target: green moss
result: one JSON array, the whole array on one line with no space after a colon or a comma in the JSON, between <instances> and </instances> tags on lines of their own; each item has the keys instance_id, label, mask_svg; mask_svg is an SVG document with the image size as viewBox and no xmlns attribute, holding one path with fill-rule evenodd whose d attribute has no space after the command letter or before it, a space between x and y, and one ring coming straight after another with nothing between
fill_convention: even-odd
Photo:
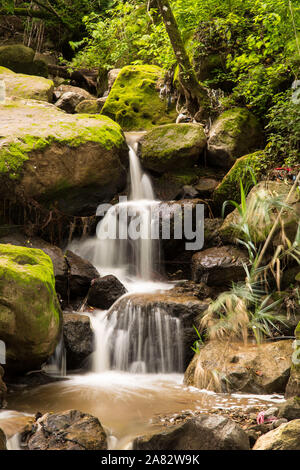
<instances>
[{"instance_id":1,"label":"green moss","mask_svg":"<svg viewBox=\"0 0 300 470\"><path fill-rule=\"evenodd\" d=\"M162 84L163 76L163 70L156 66L144 65L139 66L130 66L124 67L118 76L100 113L110 117L121 125L124 130L144 130L160 124L164 124L175 121L176 111L173 106L170 110L166 99L159 96L159 88Z\"/></svg>"},{"instance_id":2,"label":"green moss","mask_svg":"<svg viewBox=\"0 0 300 470\"><path fill-rule=\"evenodd\" d=\"M76 107L75 110L77 113L92 114L97 114L99 113L101 109L100 104L96 99L92 100L84 100L79 103Z\"/></svg>"},{"instance_id":3,"label":"green moss","mask_svg":"<svg viewBox=\"0 0 300 470\"><path fill-rule=\"evenodd\" d=\"M11 70L5 67L1 66L0 67L0 74L4 74L8 75L6 74L14 75L14 72Z\"/></svg>"},{"instance_id":4,"label":"green moss","mask_svg":"<svg viewBox=\"0 0 300 470\"><path fill-rule=\"evenodd\" d=\"M242 181L244 188L248 187L249 188L254 185L251 173L251 170L259 182L261 176L265 175L267 170L271 168L274 163L271 157L263 151L257 151L257 152L238 158L232 167L215 190L213 200L220 208L226 200L234 200L240 203L240 180Z\"/></svg>"}]
</instances>

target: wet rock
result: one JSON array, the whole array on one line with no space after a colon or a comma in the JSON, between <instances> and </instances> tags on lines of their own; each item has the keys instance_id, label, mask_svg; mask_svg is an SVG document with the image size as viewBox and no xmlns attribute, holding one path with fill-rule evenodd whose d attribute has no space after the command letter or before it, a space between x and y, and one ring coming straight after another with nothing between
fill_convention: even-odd
<instances>
[{"instance_id":1,"label":"wet rock","mask_svg":"<svg viewBox=\"0 0 300 470\"><path fill-rule=\"evenodd\" d=\"M67 250L65 254L65 258L68 265L69 271L68 277L70 298L85 297L87 294L90 287L92 281L100 277L99 273L93 265L88 261L82 258L71 251Z\"/></svg>"},{"instance_id":2,"label":"wet rock","mask_svg":"<svg viewBox=\"0 0 300 470\"><path fill-rule=\"evenodd\" d=\"M15 370L21 372L39 368L44 361L53 353L57 344L61 328L61 313L55 289L53 266L49 257L41 250L10 245L0 244L0 339L6 343L6 369Z\"/></svg>"},{"instance_id":3,"label":"wet rock","mask_svg":"<svg viewBox=\"0 0 300 470\"><path fill-rule=\"evenodd\" d=\"M52 414L48 413L39 418L32 430L32 435L28 437L27 446L28 450L107 450L107 440L106 435L98 419L89 414L76 410L70 410L64 412Z\"/></svg>"},{"instance_id":4,"label":"wet rock","mask_svg":"<svg viewBox=\"0 0 300 470\"><path fill-rule=\"evenodd\" d=\"M216 187L217 187L218 183L215 179L209 178L200 178L199 181L195 187L198 193L198 196L205 197L209 197L213 192Z\"/></svg>"},{"instance_id":5,"label":"wet rock","mask_svg":"<svg viewBox=\"0 0 300 470\"><path fill-rule=\"evenodd\" d=\"M246 433L235 423L221 416L215 416L204 415L188 420L182 425L170 427L166 431L150 436L139 437L134 440L133 445L133 450L249 450L249 439Z\"/></svg>"},{"instance_id":6,"label":"wet rock","mask_svg":"<svg viewBox=\"0 0 300 470\"><path fill-rule=\"evenodd\" d=\"M67 369L75 369L80 367L82 363L94 350L94 334L90 324L90 318L85 315L66 313L63 314L63 332L64 344L66 351L67 365Z\"/></svg>"},{"instance_id":7,"label":"wet rock","mask_svg":"<svg viewBox=\"0 0 300 470\"><path fill-rule=\"evenodd\" d=\"M2 450L6 450L6 438L5 434L1 428L0 429L0 451Z\"/></svg>"},{"instance_id":8,"label":"wet rock","mask_svg":"<svg viewBox=\"0 0 300 470\"><path fill-rule=\"evenodd\" d=\"M6 386L3 380L4 371L0 364L0 410L2 407L4 402L4 398L7 390L6 387Z\"/></svg>"},{"instance_id":9,"label":"wet rock","mask_svg":"<svg viewBox=\"0 0 300 470\"><path fill-rule=\"evenodd\" d=\"M208 161L213 166L228 168L232 166L237 158L247 154L254 150L259 149L263 141L261 128L258 121L254 115L244 108L233 108L222 113L213 124L210 131L208 143Z\"/></svg>"},{"instance_id":10,"label":"wet rock","mask_svg":"<svg viewBox=\"0 0 300 470\"><path fill-rule=\"evenodd\" d=\"M221 247L211 248L194 254L192 258L192 279L196 282L205 282L208 286L220 285L224 286L229 285L233 282L236 282L244 280L246 275L243 264L249 262L246 253L238 248L231 246L223 246Z\"/></svg>"},{"instance_id":11,"label":"wet rock","mask_svg":"<svg viewBox=\"0 0 300 470\"><path fill-rule=\"evenodd\" d=\"M55 102L55 106L64 111L71 114L75 113L75 109L78 104L82 101L84 100L83 96L73 92L65 92L67 93L63 93L61 97Z\"/></svg>"},{"instance_id":12,"label":"wet rock","mask_svg":"<svg viewBox=\"0 0 300 470\"><path fill-rule=\"evenodd\" d=\"M285 418L289 421L297 419L300 419L300 400L296 397L294 397L287 400L287 401L280 405L280 408L278 416L280 418Z\"/></svg>"},{"instance_id":13,"label":"wet rock","mask_svg":"<svg viewBox=\"0 0 300 470\"><path fill-rule=\"evenodd\" d=\"M127 291L123 285L114 275L108 275L103 277L95 279L92 283L88 295L87 301L89 305L97 308L106 310L110 308L119 298L127 292Z\"/></svg>"},{"instance_id":14,"label":"wet rock","mask_svg":"<svg viewBox=\"0 0 300 470\"><path fill-rule=\"evenodd\" d=\"M186 124L170 124L156 127L148 132L141 140L139 150L141 161L144 168L161 173L168 171L192 168L197 162L206 144L206 136L202 126L195 123L190 123Z\"/></svg>"},{"instance_id":15,"label":"wet rock","mask_svg":"<svg viewBox=\"0 0 300 470\"><path fill-rule=\"evenodd\" d=\"M284 340L286 341L270 342L259 344L228 343L217 341L211 341L201 348L200 352L194 358L186 371L184 380L186 384L209 389L218 392L240 392L260 394L283 393L285 389L289 377L291 365L292 340ZM216 376L218 380L213 380Z\"/></svg>"},{"instance_id":16,"label":"wet rock","mask_svg":"<svg viewBox=\"0 0 300 470\"><path fill-rule=\"evenodd\" d=\"M252 450L300 450L300 419L296 419L280 426L276 429L269 432L261 436L256 442Z\"/></svg>"}]
</instances>

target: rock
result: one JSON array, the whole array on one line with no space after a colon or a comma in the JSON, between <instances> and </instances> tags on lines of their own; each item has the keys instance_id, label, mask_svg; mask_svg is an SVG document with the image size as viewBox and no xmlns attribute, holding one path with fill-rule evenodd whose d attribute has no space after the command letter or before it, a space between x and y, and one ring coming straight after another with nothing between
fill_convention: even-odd
<instances>
[{"instance_id":1,"label":"rock","mask_svg":"<svg viewBox=\"0 0 300 470\"><path fill-rule=\"evenodd\" d=\"M164 73L162 69L153 65L130 65L123 68L116 79L102 110L102 114L106 115L121 125L124 130L141 130L148 129L156 125L164 124L174 122L176 118L176 112L174 104L168 110L167 100L160 97L160 89L163 85L163 77Z\"/></svg>"},{"instance_id":2,"label":"rock","mask_svg":"<svg viewBox=\"0 0 300 470\"><path fill-rule=\"evenodd\" d=\"M283 424L287 423L289 421L285 418L279 418L281 419L274 420L272 423L272 429L276 429L277 428Z\"/></svg>"},{"instance_id":3,"label":"rock","mask_svg":"<svg viewBox=\"0 0 300 470\"><path fill-rule=\"evenodd\" d=\"M34 50L21 44L13 44L11 45L5 45L0 47L0 65L9 69L17 73L21 73L31 75L35 75L47 77L48 71L47 64L39 58L35 58L35 54Z\"/></svg>"},{"instance_id":4,"label":"rock","mask_svg":"<svg viewBox=\"0 0 300 470\"><path fill-rule=\"evenodd\" d=\"M59 337L61 326L61 317L59 305L55 290L52 262L48 256L40 250L1 244L0 249L0 339L5 342L7 364L6 368L24 372L36 368L40 368L41 364L54 352Z\"/></svg>"},{"instance_id":5,"label":"rock","mask_svg":"<svg viewBox=\"0 0 300 470\"><path fill-rule=\"evenodd\" d=\"M246 274L243 264L247 263L248 259L246 253L240 249L232 246L223 246L221 247L211 248L195 253L192 258L192 279L196 282L205 282L208 286L220 285L224 286L229 285L233 282L245 280Z\"/></svg>"},{"instance_id":6,"label":"rock","mask_svg":"<svg viewBox=\"0 0 300 470\"><path fill-rule=\"evenodd\" d=\"M279 408L275 407L272 407L268 409L264 412L264 417L267 418L273 417L277 417L279 412Z\"/></svg>"},{"instance_id":7,"label":"rock","mask_svg":"<svg viewBox=\"0 0 300 470\"><path fill-rule=\"evenodd\" d=\"M216 415L202 415L196 418L190 419L183 424L176 426L169 427L166 431L150 436L145 436L136 438L133 443L133 450L201 450L249 450L249 439L245 432L235 423L224 417Z\"/></svg>"},{"instance_id":8,"label":"rock","mask_svg":"<svg viewBox=\"0 0 300 470\"><path fill-rule=\"evenodd\" d=\"M107 75L108 81L108 91L110 91L112 87L120 73L122 69L111 69L108 73L108 77Z\"/></svg>"},{"instance_id":9,"label":"rock","mask_svg":"<svg viewBox=\"0 0 300 470\"><path fill-rule=\"evenodd\" d=\"M198 196L205 197L207 197L211 195L216 187L217 187L218 183L215 179L209 178L200 178L199 181L195 187L198 193Z\"/></svg>"},{"instance_id":10,"label":"rock","mask_svg":"<svg viewBox=\"0 0 300 470\"><path fill-rule=\"evenodd\" d=\"M300 419L300 402L299 398L295 397L292 397L286 401L282 404L280 406L278 417L281 418L285 418L289 421L297 419Z\"/></svg>"},{"instance_id":11,"label":"rock","mask_svg":"<svg viewBox=\"0 0 300 470\"><path fill-rule=\"evenodd\" d=\"M87 413L75 410L69 410L59 413L47 413L37 420L36 424L33 428L33 435L29 436L27 443L28 450L107 450L107 438L102 426L98 419Z\"/></svg>"},{"instance_id":12,"label":"rock","mask_svg":"<svg viewBox=\"0 0 300 470\"><path fill-rule=\"evenodd\" d=\"M2 429L0 427L0 450L7 450L6 445L6 437Z\"/></svg>"},{"instance_id":13,"label":"rock","mask_svg":"<svg viewBox=\"0 0 300 470\"><path fill-rule=\"evenodd\" d=\"M61 97L56 101L55 106L64 111L71 114L75 113L75 109L78 104L85 99L80 95L76 93L72 92L65 92L67 93L63 93Z\"/></svg>"},{"instance_id":14,"label":"rock","mask_svg":"<svg viewBox=\"0 0 300 470\"><path fill-rule=\"evenodd\" d=\"M108 201L115 193L126 185L126 171L122 163L127 164L128 149L121 128L105 116L67 115L52 105L29 101L17 100L0 106L0 126L5 137L0 141L0 199L34 199L47 208L54 206L64 213L81 216L95 214L96 209L102 200Z\"/></svg>"},{"instance_id":15,"label":"rock","mask_svg":"<svg viewBox=\"0 0 300 470\"><path fill-rule=\"evenodd\" d=\"M285 398L295 397L300 398L300 321L296 328L295 333L296 339L293 344L292 364L291 373L287 386L285 393Z\"/></svg>"},{"instance_id":16,"label":"rock","mask_svg":"<svg viewBox=\"0 0 300 470\"><path fill-rule=\"evenodd\" d=\"M217 209L221 210L224 202L228 200L233 200L239 203L240 201L240 180L242 183L244 188L251 188L254 184L250 169L250 167L257 181L260 181L266 174L268 170L274 166L275 162L272 161L272 157L263 151L257 151L257 152L238 158L232 167L214 191L213 200Z\"/></svg>"},{"instance_id":17,"label":"rock","mask_svg":"<svg viewBox=\"0 0 300 470\"><path fill-rule=\"evenodd\" d=\"M267 219L262 209L267 198L273 197L280 198L284 202L290 191L292 185L281 182L270 181L268 182L261 182L252 188L247 197L246 202L248 210L248 217L246 221L248 225L251 238L251 240L257 243L264 242L273 226L277 216L278 212L273 213L269 209L269 216ZM300 214L300 197L296 190L290 198L289 204L295 210L285 211L281 214L284 224L286 236L293 242L297 232ZM231 243L235 242L236 238L243 239L243 234L236 228L236 224L240 221L240 216L237 208L225 218L223 225L220 227L220 235L224 243ZM281 229L281 224L278 224L278 227L273 236L273 242L276 247L280 244L280 240L276 240ZM262 214L259 218L254 214Z\"/></svg>"},{"instance_id":18,"label":"rock","mask_svg":"<svg viewBox=\"0 0 300 470\"><path fill-rule=\"evenodd\" d=\"M4 371L0 364L0 410L3 406L4 400L5 394L6 396L7 389L5 384L3 380ZM1 445L0 448L1 450Z\"/></svg>"},{"instance_id":19,"label":"rock","mask_svg":"<svg viewBox=\"0 0 300 470\"><path fill-rule=\"evenodd\" d=\"M259 149L263 141L261 128L258 121L254 115L244 108L233 108L222 113L212 125L209 135L208 146L208 161L210 165L225 168L230 168L238 157L248 154L252 151Z\"/></svg>"},{"instance_id":20,"label":"rock","mask_svg":"<svg viewBox=\"0 0 300 470\"><path fill-rule=\"evenodd\" d=\"M85 315L66 313L63 314L63 331L64 343L66 351L67 365L67 370L79 368L84 360L94 351L94 335L90 323L90 318Z\"/></svg>"},{"instance_id":21,"label":"rock","mask_svg":"<svg viewBox=\"0 0 300 470\"><path fill-rule=\"evenodd\" d=\"M201 348L200 353L195 355L185 374L184 382L189 385L210 389L219 392L239 392L260 394L283 393L290 375L292 343L291 339L283 341L271 342L260 344L226 343L218 341L211 341ZM218 380L211 380L217 376Z\"/></svg>"},{"instance_id":22,"label":"rock","mask_svg":"<svg viewBox=\"0 0 300 470\"><path fill-rule=\"evenodd\" d=\"M300 450L300 419L296 419L280 426L276 429L269 432L261 436L256 442L252 450Z\"/></svg>"},{"instance_id":23,"label":"rock","mask_svg":"<svg viewBox=\"0 0 300 470\"><path fill-rule=\"evenodd\" d=\"M118 299L127 292L127 291L123 285L114 275L108 275L103 277L99 277L93 281L89 291L87 300L88 304L94 307L105 310L110 308L114 303Z\"/></svg>"},{"instance_id":24,"label":"rock","mask_svg":"<svg viewBox=\"0 0 300 470\"><path fill-rule=\"evenodd\" d=\"M63 299L67 299L68 285L68 266L66 260L62 251L59 247L52 245L40 238L36 237L29 237L23 234L19 233L14 233L0 238L0 243L5 244L9 244L31 248L36 248L41 250L50 257L52 262L53 266L55 281L55 290Z\"/></svg>"},{"instance_id":25,"label":"rock","mask_svg":"<svg viewBox=\"0 0 300 470\"><path fill-rule=\"evenodd\" d=\"M54 91L54 95L56 100L57 100L62 97L65 93L73 93L77 95L83 100L95 100L95 97L87 91L85 89L75 86L62 84L62 85L57 86Z\"/></svg>"},{"instance_id":26,"label":"rock","mask_svg":"<svg viewBox=\"0 0 300 470\"><path fill-rule=\"evenodd\" d=\"M191 123L185 124L170 124L156 127L148 132L141 140L139 144L140 148L139 152L143 167L161 173L175 169L180 170L191 168L197 163L206 144L206 137L203 128L200 124Z\"/></svg>"},{"instance_id":27,"label":"rock","mask_svg":"<svg viewBox=\"0 0 300 470\"><path fill-rule=\"evenodd\" d=\"M99 273L93 265L88 261L82 258L71 251L67 250L65 254L65 258L69 268L69 290L71 298L81 297L85 297L89 290L92 281L100 277Z\"/></svg>"},{"instance_id":28,"label":"rock","mask_svg":"<svg viewBox=\"0 0 300 470\"><path fill-rule=\"evenodd\" d=\"M78 104L75 109L76 114L77 113L90 114L99 114L104 105L104 104L106 100L105 98L98 98L100 99L87 100L85 99Z\"/></svg>"},{"instance_id":29,"label":"rock","mask_svg":"<svg viewBox=\"0 0 300 470\"><path fill-rule=\"evenodd\" d=\"M15 73L10 70L0 66L0 80L4 80L6 88L6 97L14 97L26 99L31 99L44 101L48 102L52 101L52 97L53 93L54 85L52 81L46 78L22 74ZM4 111L3 107L1 106L2 111Z\"/></svg>"}]
</instances>

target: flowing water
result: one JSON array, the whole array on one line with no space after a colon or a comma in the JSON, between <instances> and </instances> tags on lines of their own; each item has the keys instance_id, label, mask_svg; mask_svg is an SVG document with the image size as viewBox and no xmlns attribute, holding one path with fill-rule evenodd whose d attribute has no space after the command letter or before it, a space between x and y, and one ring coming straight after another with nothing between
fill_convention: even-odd
<instances>
[{"instance_id":1,"label":"flowing water","mask_svg":"<svg viewBox=\"0 0 300 470\"><path fill-rule=\"evenodd\" d=\"M143 173L133 145L130 149L130 167L131 189L129 200L120 202L109 209L97 228L97 236L88 240L73 242L69 248L93 263L101 274L115 274L126 286L128 293L116 302L108 312L102 311L86 312L90 317L96 340L96 349L93 355L92 372L67 376L65 380L31 389L25 389L12 393L8 397L8 410L0 412L0 425L10 437L9 448L18 448L18 440L13 435L18 432L27 418L37 412L58 411L77 409L97 416L107 431L110 449L127 449L135 436L163 428L164 423L159 416L180 413L187 410L191 415L199 410L206 411L218 408L243 408L254 405L261 406L283 400L280 396L254 396L217 394L183 385L183 354L180 319L171 316L161 308L146 307L133 302L135 294L154 292L173 288L171 284L154 281L159 263L159 246L157 240L151 240L150 233L151 223L151 208L158 203L155 198L149 177ZM139 218L140 239L129 240L127 236L130 221ZM107 237L107 231L112 227L116 227L117 237L113 241ZM63 362L63 352L60 344L55 355ZM136 213L126 218L130 210Z\"/></svg>"}]
</instances>

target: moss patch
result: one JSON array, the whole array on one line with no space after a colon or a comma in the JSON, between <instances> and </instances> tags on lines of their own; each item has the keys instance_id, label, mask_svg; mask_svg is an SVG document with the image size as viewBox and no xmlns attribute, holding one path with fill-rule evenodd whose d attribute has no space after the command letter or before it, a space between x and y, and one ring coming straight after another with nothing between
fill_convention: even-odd
<instances>
[{"instance_id":1,"label":"moss patch","mask_svg":"<svg viewBox=\"0 0 300 470\"><path fill-rule=\"evenodd\" d=\"M128 66L124 67L118 76L102 109L102 113L110 117L121 125L124 130L141 130L148 129L154 126L167 123L174 122L176 118L176 111L173 106L169 109L167 100L159 96L160 87L163 82L163 70L156 66L144 65L138 66Z\"/></svg>"},{"instance_id":2,"label":"moss patch","mask_svg":"<svg viewBox=\"0 0 300 470\"><path fill-rule=\"evenodd\" d=\"M19 369L40 365L43 360L53 353L59 336L61 318L60 309L55 290L55 282L52 261L43 251L39 250L10 245L0 245L0 336L5 342L7 347L8 363Z\"/></svg>"}]
</instances>

